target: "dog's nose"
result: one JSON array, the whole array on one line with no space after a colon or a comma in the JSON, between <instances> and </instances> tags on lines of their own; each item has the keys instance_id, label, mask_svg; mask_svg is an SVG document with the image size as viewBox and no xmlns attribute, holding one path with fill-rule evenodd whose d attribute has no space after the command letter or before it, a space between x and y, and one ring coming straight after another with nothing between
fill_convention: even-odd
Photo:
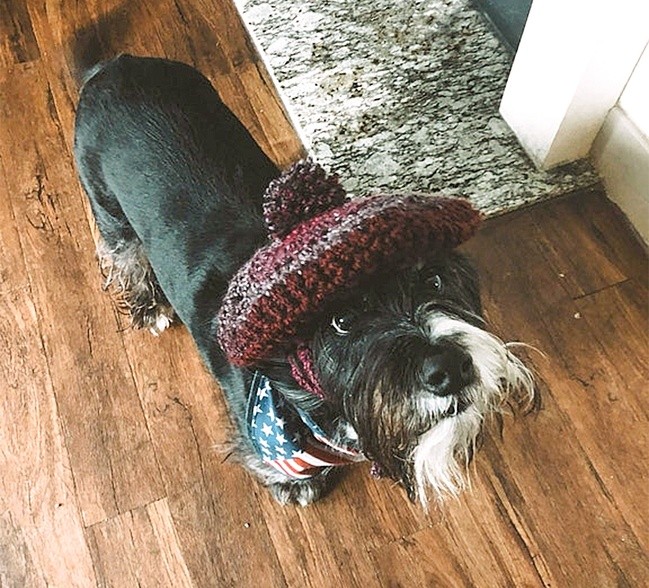
<instances>
[{"instance_id":1,"label":"dog's nose","mask_svg":"<svg viewBox=\"0 0 649 588\"><path fill-rule=\"evenodd\" d=\"M423 366L423 379L428 390L438 396L458 395L463 388L471 382L474 376L474 368L471 355L461 347L456 345L446 345L433 348L433 352L426 357Z\"/></svg>"}]
</instances>

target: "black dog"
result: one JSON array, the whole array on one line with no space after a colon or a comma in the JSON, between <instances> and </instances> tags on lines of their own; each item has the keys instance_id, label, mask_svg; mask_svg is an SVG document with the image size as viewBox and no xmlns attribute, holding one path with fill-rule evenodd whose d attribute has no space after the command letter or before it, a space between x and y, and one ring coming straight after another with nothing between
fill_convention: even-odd
<instances>
[{"instance_id":1,"label":"black dog","mask_svg":"<svg viewBox=\"0 0 649 588\"><path fill-rule=\"evenodd\" d=\"M477 276L465 258L448 248L388 273L377 272L323 302L320 317L308 333L301 333L301 349L289 356L274 353L255 362L253 368L231 366L217 341L218 317L229 283L242 266L268 242L263 197L268 188L281 174L221 100L206 78L189 66L164 60L123 55L89 70L81 95L76 118L75 155L81 181L88 195L102 239L99 252L108 280L120 293L136 327L146 327L157 335L177 316L190 331L207 366L222 385L239 432L235 443L237 456L284 503L308 504L320 497L330 481L333 465L369 458L376 463L375 471L401 480L409 495L425 504L427 487L437 496L456 492L463 484L463 468L472 456L484 419L512 401L516 404L534 398L532 375L501 341L483 329ZM296 367L295 357L304 352L309 359Z\"/></svg>"}]
</instances>

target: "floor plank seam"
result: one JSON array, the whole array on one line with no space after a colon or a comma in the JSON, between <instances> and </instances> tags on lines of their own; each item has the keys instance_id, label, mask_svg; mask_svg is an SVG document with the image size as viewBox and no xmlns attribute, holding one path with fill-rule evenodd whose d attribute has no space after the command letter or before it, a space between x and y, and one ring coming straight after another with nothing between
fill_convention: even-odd
<instances>
[{"instance_id":1,"label":"floor plank seam","mask_svg":"<svg viewBox=\"0 0 649 588\"><path fill-rule=\"evenodd\" d=\"M502 498L501 493L496 487L491 476L486 476L486 481L493 491L493 496L496 501L503 518L514 534L520 547L527 553L532 564L534 570L542 586L547 587L552 585L553 579L546 562L537 546L533 546L526 540L524 535L514 519L509 513L507 507ZM511 509L516 512L515 506L510 504ZM506 494L504 488L500 490ZM520 517L519 513L516 514Z\"/></svg>"},{"instance_id":2,"label":"floor plank seam","mask_svg":"<svg viewBox=\"0 0 649 588\"><path fill-rule=\"evenodd\" d=\"M632 277L628 277L624 279L617 282L606 285L600 288L571 298L574 301L578 301L586 299L591 296L595 296L603 292L617 288L632 281L637 281Z\"/></svg>"},{"instance_id":3,"label":"floor plank seam","mask_svg":"<svg viewBox=\"0 0 649 588\"><path fill-rule=\"evenodd\" d=\"M88 531L92 531L96 528L106 524L125 515L133 515L136 511L145 510L156 504L169 500L169 496L165 493L164 495L143 503L137 505L137 506L117 512L115 514L93 522L89 524L83 524L83 528Z\"/></svg>"}]
</instances>

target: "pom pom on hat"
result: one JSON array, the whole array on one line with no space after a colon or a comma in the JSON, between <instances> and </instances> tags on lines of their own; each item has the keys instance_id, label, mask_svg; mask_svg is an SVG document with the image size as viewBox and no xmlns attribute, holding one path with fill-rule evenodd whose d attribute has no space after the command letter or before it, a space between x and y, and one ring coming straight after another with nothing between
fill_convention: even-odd
<instances>
[{"instance_id":1,"label":"pom pom on hat","mask_svg":"<svg viewBox=\"0 0 649 588\"><path fill-rule=\"evenodd\" d=\"M231 363L242 366L251 365L278 353L293 354L301 339L309 337L318 321L318 313L332 296L352 287L373 274L402 269L430 258L441 251L450 250L472 236L481 222L481 214L465 199L420 194L381 194L347 200L336 176L327 176L320 166L309 161L298 163L269 185L264 197L264 211L271 238L231 279L218 316L217 335L221 346Z\"/></svg>"},{"instance_id":2,"label":"pom pom on hat","mask_svg":"<svg viewBox=\"0 0 649 588\"><path fill-rule=\"evenodd\" d=\"M336 175L327 175L324 169L318 164L308 159L296 163L288 171L277 178L270 183L264 194L263 211L270 238L282 238L301 222L342 204L346 199L346 194Z\"/></svg>"}]
</instances>

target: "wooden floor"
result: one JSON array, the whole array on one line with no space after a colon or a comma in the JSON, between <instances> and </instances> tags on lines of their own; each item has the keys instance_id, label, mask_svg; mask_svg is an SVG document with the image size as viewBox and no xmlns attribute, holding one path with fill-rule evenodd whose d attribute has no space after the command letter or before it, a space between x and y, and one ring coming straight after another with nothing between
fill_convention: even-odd
<instances>
[{"instance_id":1,"label":"wooden floor","mask_svg":"<svg viewBox=\"0 0 649 588\"><path fill-rule=\"evenodd\" d=\"M157 339L128 329L101 287L85 201L75 176L70 149L76 90L69 73L69 39L117 4L87 0L2 0L0 7L0 523L0 586L285 587L498 587L502 586L613 587L649 585L648 268L647 255L604 196L583 193L494 220L467 246L482 270L486 308L495 330L507 339L526 341L545 354L529 353L544 397L543 409L536 417L506 420L503 435L489 434L472 470L472 492L425 516L390 482L370 479L366 463L347 470L338 489L330 497L306 509L280 507L242 471L213 448L227 439L228 421L217 384L208 377L186 332L179 327ZM118 14L119 34L104 23L88 31L99 36L107 50L162 55L194 63L207 74L273 158L283 165L303 152L229 0L158 0L132 3Z\"/></svg>"}]
</instances>

